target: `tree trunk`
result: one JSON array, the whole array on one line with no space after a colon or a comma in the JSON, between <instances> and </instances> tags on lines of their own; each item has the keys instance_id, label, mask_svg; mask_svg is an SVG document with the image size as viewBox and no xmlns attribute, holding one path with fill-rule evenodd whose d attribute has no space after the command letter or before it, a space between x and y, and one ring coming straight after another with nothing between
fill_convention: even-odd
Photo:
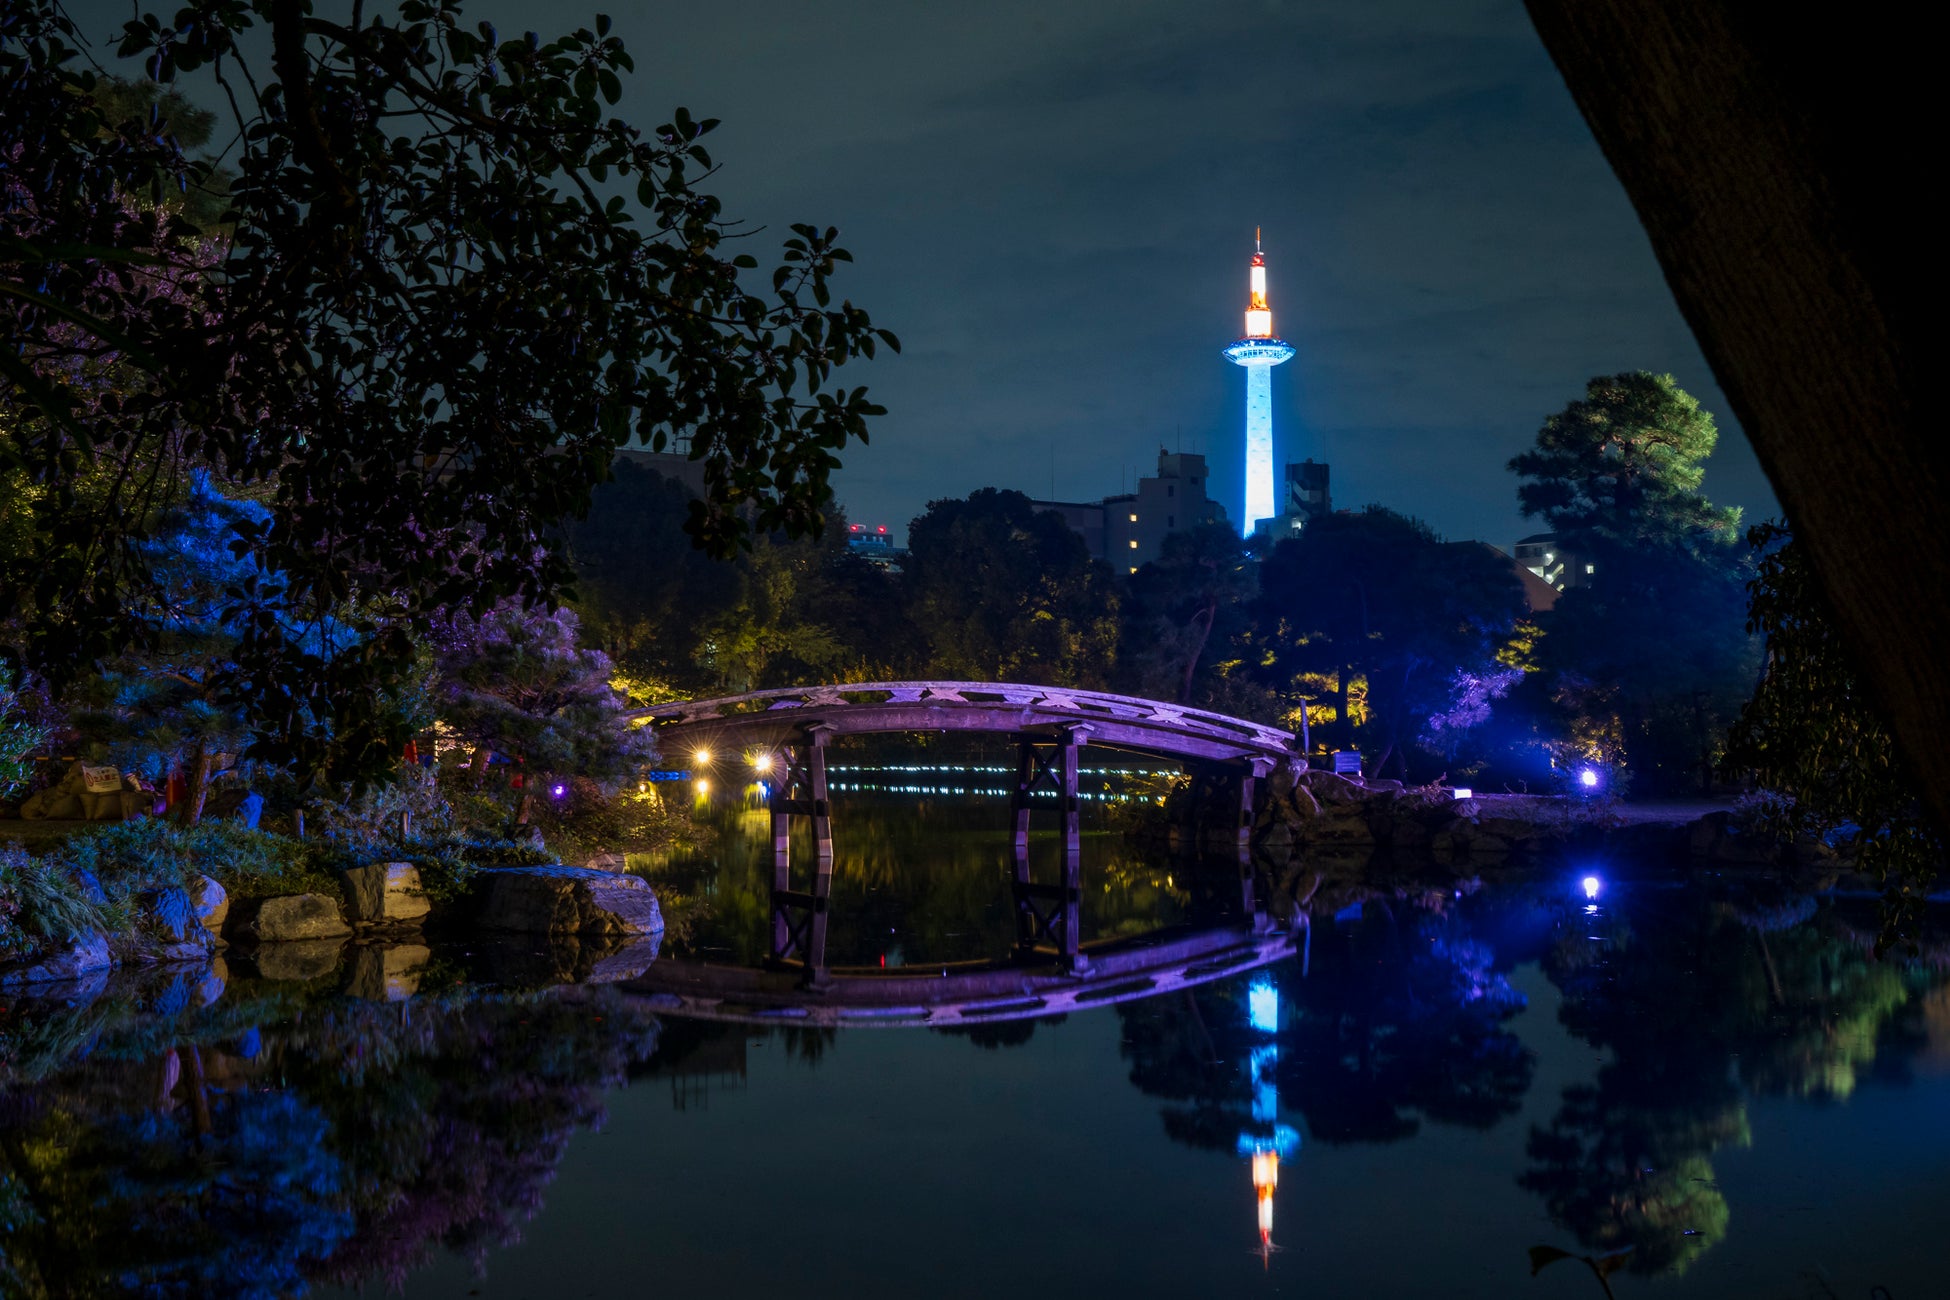
<instances>
[{"instance_id":1,"label":"tree trunk","mask_svg":"<svg viewBox=\"0 0 1950 1300\"><path fill-rule=\"evenodd\" d=\"M1936 52L1892 11L1847 11L1800 23L1776 8L1711 0L1526 0L1538 32L1643 222L1672 290L1812 561L1849 644L1939 827L1950 821L1950 675L1941 670L1941 647L1950 641L1950 551L1940 541L1950 477L1922 421L1934 312L1938 208L1926 190L1936 181L1920 131L1937 116Z\"/></svg>"},{"instance_id":2,"label":"tree trunk","mask_svg":"<svg viewBox=\"0 0 1950 1300\"><path fill-rule=\"evenodd\" d=\"M1349 714L1348 683L1351 670L1350 665L1342 664L1337 675L1337 730L1340 737L1342 748L1352 748L1354 735L1353 724Z\"/></svg>"},{"instance_id":3,"label":"tree trunk","mask_svg":"<svg viewBox=\"0 0 1950 1300\"><path fill-rule=\"evenodd\" d=\"M1198 637L1186 664L1178 701L1183 704L1191 704L1192 687L1197 667L1209 638L1216 616L1216 603L1202 607L1191 622L1198 632Z\"/></svg>"},{"instance_id":4,"label":"tree trunk","mask_svg":"<svg viewBox=\"0 0 1950 1300\"><path fill-rule=\"evenodd\" d=\"M193 752L187 775L188 785L180 818L181 824L187 828L199 825L207 794L209 770L211 759L204 741L199 740Z\"/></svg>"}]
</instances>

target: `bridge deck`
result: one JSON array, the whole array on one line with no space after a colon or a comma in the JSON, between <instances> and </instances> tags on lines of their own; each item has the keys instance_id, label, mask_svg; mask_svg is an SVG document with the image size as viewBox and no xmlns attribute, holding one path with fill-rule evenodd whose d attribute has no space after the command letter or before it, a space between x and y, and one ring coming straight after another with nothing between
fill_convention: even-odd
<instances>
[{"instance_id":1,"label":"bridge deck","mask_svg":"<svg viewBox=\"0 0 1950 1300\"><path fill-rule=\"evenodd\" d=\"M634 719L653 725L666 745L680 753L684 747L777 747L815 727L830 737L901 732L1026 733L1076 731L1087 743L1157 755L1213 761L1295 761L1299 755L1293 735L1278 728L1201 709L1106 693L1011 683L914 681L780 689L661 706L636 713Z\"/></svg>"}]
</instances>

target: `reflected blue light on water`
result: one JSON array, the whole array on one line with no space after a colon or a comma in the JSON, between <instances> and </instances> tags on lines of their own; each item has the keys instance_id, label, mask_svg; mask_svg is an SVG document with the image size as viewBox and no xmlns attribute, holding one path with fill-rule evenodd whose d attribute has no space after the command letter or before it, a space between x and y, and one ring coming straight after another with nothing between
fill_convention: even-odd
<instances>
[{"instance_id":1,"label":"reflected blue light on water","mask_svg":"<svg viewBox=\"0 0 1950 1300\"><path fill-rule=\"evenodd\" d=\"M1262 978L1255 980L1248 988L1248 1008L1249 1022L1255 1030L1264 1033L1276 1033L1278 1028L1278 991L1270 979Z\"/></svg>"}]
</instances>

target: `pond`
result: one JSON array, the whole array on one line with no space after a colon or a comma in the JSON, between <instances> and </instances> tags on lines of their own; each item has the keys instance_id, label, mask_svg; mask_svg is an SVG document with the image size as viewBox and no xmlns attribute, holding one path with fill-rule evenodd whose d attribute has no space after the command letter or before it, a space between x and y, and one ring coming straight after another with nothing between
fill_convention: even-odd
<instances>
[{"instance_id":1,"label":"pond","mask_svg":"<svg viewBox=\"0 0 1950 1300\"><path fill-rule=\"evenodd\" d=\"M91 1000L11 1002L0 1016L0 1295L105 1295L703 1296L1603 1296L1590 1266L1564 1258L1531 1277L1533 1247L1613 1260L1617 1295L1941 1296L1942 1231L1950 1224L1950 968L1941 919L1922 957L1876 962L1873 901L1797 896L1768 881L1568 862L1526 872L1316 879L1306 863L1260 864L1260 930L1286 939L1278 957L1052 1016L1021 1010L944 1029L874 1020L839 1027L738 1012L686 1017L644 985L518 989L483 983L464 945L440 948L409 1001L360 1001L331 976L304 983L176 971L122 979ZM857 789L838 793L830 962L875 971L1007 959L1017 943L1004 805L991 799ZM1144 934L1250 933L1235 867L1142 850L1105 827L1108 802L1086 821L1080 927L1090 951ZM757 963L768 945L769 826L732 800L713 814L725 833L708 849L637 865L665 891L671 926L656 966ZM1053 871L1060 845L1038 837L1031 869Z\"/></svg>"}]
</instances>

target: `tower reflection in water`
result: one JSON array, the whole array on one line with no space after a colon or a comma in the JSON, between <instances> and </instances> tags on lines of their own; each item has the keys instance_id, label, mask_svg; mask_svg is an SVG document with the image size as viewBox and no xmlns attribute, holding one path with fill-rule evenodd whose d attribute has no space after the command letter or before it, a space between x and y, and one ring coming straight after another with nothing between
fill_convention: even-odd
<instances>
[{"instance_id":1,"label":"tower reflection in water","mask_svg":"<svg viewBox=\"0 0 1950 1300\"><path fill-rule=\"evenodd\" d=\"M1277 988L1269 977L1261 975L1246 989L1248 1020L1257 1041L1252 1046L1248 1062L1252 1093L1251 1127L1240 1134L1237 1144L1238 1153L1249 1160L1257 1201L1257 1219L1262 1258L1271 1255L1275 1190L1277 1186L1280 1160L1299 1148L1298 1131L1278 1121L1279 1100L1275 1071L1278 1060L1279 997Z\"/></svg>"}]
</instances>

